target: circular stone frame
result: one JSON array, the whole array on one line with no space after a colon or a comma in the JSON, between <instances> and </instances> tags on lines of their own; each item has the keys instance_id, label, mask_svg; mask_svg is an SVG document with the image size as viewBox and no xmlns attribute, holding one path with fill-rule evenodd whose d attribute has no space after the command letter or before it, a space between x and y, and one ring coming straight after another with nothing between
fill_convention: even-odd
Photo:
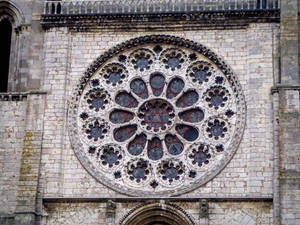
<instances>
[{"instance_id":1,"label":"circular stone frame","mask_svg":"<svg viewBox=\"0 0 300 225\"><path fill-rule=\"evenodd\" d=\"M68 111L68 127L71 144L76 155L82 165L97 181L116 191L133 196L149 196L153 195L158 196L162 195L167 196L173 196L188 192L195 189L211 180L214 177L228 164L237 150L242 138L246 121L246 107L243 92L240 84L236 76L230 67L220 58L216 54L206 47L200 44L190 40L178 37L166 35L148 35L129 40L118 45L108 50L94 61L81 78L78 85L75 87ZM202 55L212 62L222 73L226 78L233 89L234 95L236 99L235 103L236 105L236 117L235 128L232 135L228 149L224 154L224 157L218 162L218 166L213 169L206 172L204 177L193 182L189 186L185 185L180 187L175 187L171 190L166 190L158 192L152 192L128 188L103 176L90 162L82 150L83 144L80 140L79 135L79 129L77 123L80 100L85 88L91 80L91 78L99 68L103 66L106 62L116 55L141 45L145 45L147 44L163 44L176 46L179 48L184 48L189 49Z\"/></svg>"}]
</instances>

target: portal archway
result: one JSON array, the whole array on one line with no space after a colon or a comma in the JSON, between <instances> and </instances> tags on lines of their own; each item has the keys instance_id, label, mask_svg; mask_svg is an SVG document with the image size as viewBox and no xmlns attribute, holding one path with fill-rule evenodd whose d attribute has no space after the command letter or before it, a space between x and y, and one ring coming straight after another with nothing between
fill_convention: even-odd
<instances>
[{"instance_id":1,"label":"portal archway","mask_svg":"<svg viewBox=\"0 0 300 225\"><path fill-rule=\"evenodd\" d=\"M159 203L153 203L138 207L132 210L120 221L119 225L176 225L193 225L195 224L192 218L181 208L176 205L171 204Z\"/></svg>"},{"instance_id":2,"label":"portal archway","mask_svg":"<svg viewBox=\"0 0 300 225\"><path fill-rule=\"evenodd\" d=\"M1 37L1 42L3 50L0 55L1 61L1 78L2 82L0 86L0 92L17 91L17 86L21 81L19 74L19 64L20 60L19 55L21 50L22 42L22 37L20 37L21 29L25 22L25 19L19 7L10 1L0 1L0 28L3 35Z\"/></svg>"},{"instance_id":3,"label":"portal archway","mask_svg":"<svg viewBox=\"0 0 300 225\"><path fill-rule=\"evenodd\" d=\"M0 21L0 29L3 35L0 37L2 48L3 49L0 54L1 63L1 67L0 71L1 73L1 77L0 92L7 92L8 79L9 69L10 49L11 45L11 41L12 25L8 19L4 19Z\"/></svg>"}]
</instances>

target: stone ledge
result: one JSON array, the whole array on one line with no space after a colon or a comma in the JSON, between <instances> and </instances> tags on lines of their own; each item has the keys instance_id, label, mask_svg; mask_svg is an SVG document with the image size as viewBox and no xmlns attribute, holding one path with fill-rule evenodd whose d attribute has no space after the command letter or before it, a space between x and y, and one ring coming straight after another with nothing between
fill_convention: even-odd
<instances>
[{"instance_id":1,"label":"stone ledge","mask_svg":"<svg viewBox=\"0 0 300 225\"><path fill-rule=\"evenodd\" d=\"M137 202L153 200L158 200L156 201L162 200L178 202L197 202L203 199L204 199L215 202L238 201L240 202L245 201L252 201L250 202L257 201L272 202L274 197L270 196L252 196L246 197L242 196L234 197L229 197L223 196L219 197L203 196L198 196L196 197L44 197L43 199L43 203L52 203L75 202L106 202L109 200L111 200L115 202Z\"/></svg>"},{"instance_id":2,"label":"stone ledge","mask_svg":"<svg viewBox=\"0 0 300 225\"><path fill-rule=\"evenodd\" d=\"M0 101L22 101L26 99L28 95L46 95L47 93L48 92L40 91L31 91L29 92L1 92L0 95Z\"/></svg>"},{"instance_id":3,"label":"stone ledge","mask_svg":"<svg viewBox=\"0 0 300 225\"><path fill-rule=\"evenodd\" d=\"M288 85L279 84L275 85L275 86L271 88L271 94L277 93L281 90L295 90L300 92L300 85Z\"/></svg>"},{"instance_id":4,"label":"stone ledge","mask_svg":"<svg viewBox=\"0 0 300 225\"><path fill-rule=\"evenodd\" d=\"M1 220L1 219L6 218L14 218L15 217L14 214L10 214L2 213L0 211L0 222Z\"/></svg>"}]
</instances>

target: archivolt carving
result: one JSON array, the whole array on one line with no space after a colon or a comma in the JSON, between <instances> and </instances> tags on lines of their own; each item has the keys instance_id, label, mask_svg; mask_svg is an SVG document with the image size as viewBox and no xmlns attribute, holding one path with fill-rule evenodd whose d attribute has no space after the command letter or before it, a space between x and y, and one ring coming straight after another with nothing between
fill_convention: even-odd
<instances>
[{"instance_id":1,"label":"archivolt carving","mask_svg":"<svg viewBox=\"0 0 300 225\"><path fill-rule=\"evenodd\" d=\"M196 188L213 178L219 171L225 167L236 151L242 136L245 124L245 102L240 85L231 69L211 51L205 47L192 41L177 37L162 35L152 35L132 39L111 49L98 58L88 69L74 92L69 112L69 126L71 142L77 156L82 164L98 181L120 192L131 195L177 195Z\"/></svg>"},{"instance_id":2,"label":"archivolt carving","mask_svg":"<svg viewBox=\"0 0 300 225\"><path fill-rule=\"evenodd\" d=\"M10 2L11 1L1 1L0 4L0 21L4 19L8 19L14 27L17 27L24 23L24 18L23 14L19 8L15 4Z\"/></svg>"},{"instance_id":3,"label":"archivolt carving","mask_svg":"<svg viewBox=\"0 0 300 225\"><path fill-rule=\"evenodd\" d=\"M146 204L143 204L136 207L131 210L120 220L119 225L134 225L138 224L141 225L145 225L151 222L163 222L168 223L174 225L195 225L193 219L185 210L178 206L174 204L168 203L150 203Z\"/></svg>"}]
</instances>

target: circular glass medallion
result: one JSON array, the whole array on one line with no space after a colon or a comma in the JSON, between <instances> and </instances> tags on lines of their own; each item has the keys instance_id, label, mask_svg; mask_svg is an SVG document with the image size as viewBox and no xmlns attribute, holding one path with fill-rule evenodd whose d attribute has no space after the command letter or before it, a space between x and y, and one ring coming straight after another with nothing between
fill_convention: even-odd
<instances>
[{"instance_id":1,"label":"circular glass medallion","mask_svg":"<svg viewBox=\"0 0 300 225\"><path fill-rule=\"evenodd\" d=\"M163 131L164 131L172 126L174 121L175 113L173 108L171 104L167 101L160 99L153 99L148 101L147 101L143 104L141 106L138 111L138 115L141 122L141 127L145 129L147 131L152 131L156 133Z\"/></svg>"}]
</instances>

